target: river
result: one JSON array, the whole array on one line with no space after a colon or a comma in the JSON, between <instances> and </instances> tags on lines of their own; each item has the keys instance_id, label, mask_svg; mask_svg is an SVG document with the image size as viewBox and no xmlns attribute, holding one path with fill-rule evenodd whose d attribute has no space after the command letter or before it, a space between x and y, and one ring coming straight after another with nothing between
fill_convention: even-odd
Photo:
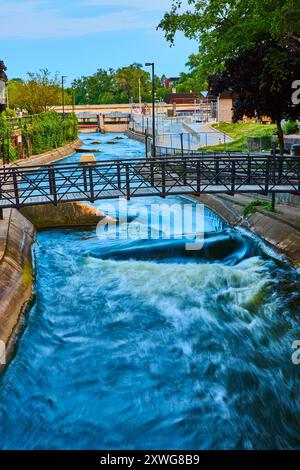
<instances>
[{"instance_id":1,"label":"river","mask_svg":"<svg viewBox=\"0 0 300 470\"><path fill-rule=\"evenodd\" d=\"M0 449L300 449L300 367L292 363L292 343L300 337L300 307L299 274L288 262L271 251L257 238L228 226L210 210L205 207L205 242L202 250L186 251L186 238L164 239L162 232L153 240L137 238L133 240L98 238L94 229L58 229L39 232L34 250L36 272L35 301L26 318L26 324L14 358L0 379ZM143 145L126 139L111 145L112 135L98 136L103 152L96 155L97 159L143 155ZM166 199L148 198L137 201L151 211L153 204L182 205L188 202L196 206L196 202L179 197ZM141 214L135 223L142 228L148 224ZM117 230L126 230L126 224L121 220ZM134 208L137 200L131 200L130 207ZM172 226L175 234L177 229L175 221ZM78 154L68 160L78 160ZM108 201L116 207L117 201Z\"/></svg>"}]
</instances>

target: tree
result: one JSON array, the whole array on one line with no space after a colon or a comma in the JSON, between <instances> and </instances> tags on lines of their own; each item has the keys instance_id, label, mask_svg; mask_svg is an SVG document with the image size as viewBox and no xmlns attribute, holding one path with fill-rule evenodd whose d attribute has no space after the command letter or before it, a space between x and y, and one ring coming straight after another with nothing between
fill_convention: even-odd
<instances>
[{"instance_id":1,"label":"tree","mask_svg":"<svg viewBox=\"0 0 300 470\"><path fill-rule=\"evenodd\" d=\"M114 72L111 68L107 71L103 69L98 69L96 73L90 76L84 76L79 79L73 81L72 87L75 92L76 100L76 104L97 104L116 103L116 88L114 78Z\"/></svg>"},{"instance_id":2,"label":"tree","mask_svg":"<svg viewBox=\"0 0 300 470\"><path fill-rule=\"evenodd\" d=\"M38 114L42 112L46 112L51 106L61 104L62 99L60 81L57 73L53 77L47 69L42 69L36 73L28 73L28 79L24 81L19 79L14 79L9 83L10 105L12 107L26 109L29 114Z\"/></svg>"},{"instance_id":3,"label":"tree","mask_svg":"<svg viewBox=\"0 0 300 470\"><path fill-rule=\"evenodd\" d=\"M177 31L182 31L187 38L196 39L199 43L199 53L191 56L191 60L198 64L199 73L205 81L212 74L220 72L227 61L238 56L246 50L251 48L261 41L272 39L283 44L296 41L300 43L300 25L299 4L298 0L188 0L189 7L186 11L182 6L182 0L173 0L171 11L165 14L159 26L165 33L167 40L173 43Z\"/></svg>"},{"instance_id":4,"label":"tree","mask_svg":"<svg viewBox=\"0 0 300 470\"><path fill-rule=\"evenodd\" d=\"M262 41L250 49L242 53L237 57L229 60L224 66L224 70L219 74L212 76L210 80L210 91L217 95L228 88L236 93L238 98L234 102L234 122L242 119L245 115L251 118L256 117L268 116L277 124L280 148L280 152L284 154L284 137L281 123L283 119L294 119L299 117L300 113L299 105L294 105L292 99L292 83L300 77L300 55L296 44L282 45L271 39L267 41Z\"/></svg>"},{"instance_id":5,"label":"tree","mask_svg":"<svg viewBox=\"0 0 300 470\"><path fill-rule=\"evenodd\" d=\"M115 79L117 90L118 95L121 102L130 102L132 99L134 103L139 101L139 85L140 83L141 96L143 101L148 101L150 98L151 89L150 74L142 69L142 65L135 63L129 66L120 68L116 71L115 75Z\"/></svg>"}]
</instances>

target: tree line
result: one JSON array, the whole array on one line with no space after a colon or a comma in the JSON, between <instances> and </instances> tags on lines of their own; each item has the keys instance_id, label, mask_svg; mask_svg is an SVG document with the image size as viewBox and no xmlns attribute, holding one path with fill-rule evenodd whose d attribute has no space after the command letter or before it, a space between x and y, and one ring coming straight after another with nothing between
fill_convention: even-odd
<instances>
[{"instance_id":1,"label":"tree line","mask_svg":"<svg viewBox=\"0 0 300 470\"><path fill-rule=\"evenodd\" d=\"M128 66L119 68L117 70L100 68L93 74L89 76L83 76L73 81L70 87L66 87L64 91L64 98L65 104L71 105L127 103L138 103L141 96L142 102L150 102L152 86L150 73L142 68L141 64L134 63ZM30 114L37 114L47 111L51 106L62 105L62 94L61 77L59 73L53 74L47 69L42 69L37 72L29 72L26 79L15 78L8 81L9 109L24 109ZM177 92L199 92L203 90L204 84L198 79L191 66L190 72L180 74L179 80L176 86ZM165 75L155 77L156 100L162 100L166 92L172 91L165 87Z\"/></svg>"}]
</instances>

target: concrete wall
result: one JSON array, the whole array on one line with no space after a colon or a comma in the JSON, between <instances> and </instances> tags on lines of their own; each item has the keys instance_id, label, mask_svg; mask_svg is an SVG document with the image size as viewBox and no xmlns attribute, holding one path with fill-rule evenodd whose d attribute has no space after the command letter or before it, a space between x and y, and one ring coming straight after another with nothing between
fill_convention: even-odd
<instances>
[{"instance_id":1,"label":"concrete wall","mask_svg":"<svg viewBox=\"0 0 300 470\"><path fill-rule=\"evenodd\" d=\"M32 268L31 247L34 241L35 234L35 230L32 224L21 215L16 209L4 211L4 220L0 220L0 326L0 340L5 343L8 356L12 351L20 325L20 318L32 297L32 287L33 281Z\"/></svg>"},{"instance_id":2,"label":"concrete wall","mask_svg":"<svg viewBox=\"0 0 300 470\"><path fill-rule=\"evenodd\" d=\"M128 124L126 123L120 124L104 124L104 128L103 128L105 133L122 133L128 130Z\"/></svg>"},{"instance_id":3,"label":"concrete wall","mask_svg":"<svg viewBox=\"0 0 300 470\"><path fill-rule=\"evenodd\" d=\"M233 106L233 102L231 98L229 99L219 99L218 101L219 119L218 117L219 122L232 122L233 112L232 110Z\"/></svg>"},{"instance_id":4,"label":"concrete wall","mask_svg":"<svg viewBox=\"0 0 300 470\"><path fill-rule=\"evenodd\" d=\"M83 112L95 114L108 113L114 112L131 113L132 111L132 104L111 104L105 105L79 105L75 106L75 109L69 105L65 106L65 112L68 113L75 111L75 113ZM186 111L194 109L194 105L188 104L176 104L176 110ZM159 109L167 113L168 110L173 111L173 105L168 105L163 103L159 105ZM50 109L63 113L62 106L55 106ZM150 102L148 105L149 112L151 113L152 108L152 104Z\"/></svg>"}]
</instances>

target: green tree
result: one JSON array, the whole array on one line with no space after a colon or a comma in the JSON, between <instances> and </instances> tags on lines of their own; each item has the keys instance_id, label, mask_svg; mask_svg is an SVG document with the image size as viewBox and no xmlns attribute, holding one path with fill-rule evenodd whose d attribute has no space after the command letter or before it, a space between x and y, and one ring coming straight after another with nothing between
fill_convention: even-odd
<instances>
[{"instance_id":1,"label":"green tree","mask_svg":"<svg viewBox=\"0 0 300 470\"><path fill-rule=\"evenodd\" d=\"M284 44L293 41L299 42L300 30L299 0L188 0L188 9L183 8L181 0L173 0L171 10L165 14L159 26L165 33L167 40L173 43L177 32L182 31L186 37L199 41L199 53L191 56L190 60L198 66L199 74L203 80L207 79L210 75L221 71L227 61L235 57L266 39L273 39Z\"/></svg>"},{"instance_id":2,"label":"green tree","mask_svg":"<svg viewBox=\"0 0 300 470\"><path fill-rule=\"evenodd\" d=\"M26 109L29 114L38 114L42 112L45 112L52 106L61 104L62 100L60 81L58 74L52 76L50 72L46 69L41 69L39 72L35 73L28 72L28 79L24 81L19 79L15 79L9 82L9 91L10 107L17 108Z\"/></svg>"},{"instance_id":3,"label":"green tree","mask_svg":"<svg viewBox=\"0 0 300 470\"><path fill-rule=\"evenodd\" d=\"M142 65L135 63L129 66L120 68L116 71L115 76L115 81L117 89L117 95L121 102L127 103L133 100L133 102L138 102L139 98L139 85L140 83L141 95L143 101L148 101L150 98L151 89L150 74L142 69Z\"/></svg>"},{"instance_id":4,"label":"green tree","mask_svg":"<svg viewBox=\"0 0 300 470\"><path fill-rule=\"evenodd\" d=\"M267 41L263 41L234 58L227 61L223 71L210 79L210 88L216 95L229 88L239 96L234 102L234 121L241 120L245 115L251 118L269 116L277 125L281 153L284 154L284 139L282 125L282 120L296 119L300 113L300 106L292 102L292 83L297 80L300 75L300 55L293 45L282 45L271 39ZM277 73L280 69L284 73Z\"/></svg>"}]
</instances>

